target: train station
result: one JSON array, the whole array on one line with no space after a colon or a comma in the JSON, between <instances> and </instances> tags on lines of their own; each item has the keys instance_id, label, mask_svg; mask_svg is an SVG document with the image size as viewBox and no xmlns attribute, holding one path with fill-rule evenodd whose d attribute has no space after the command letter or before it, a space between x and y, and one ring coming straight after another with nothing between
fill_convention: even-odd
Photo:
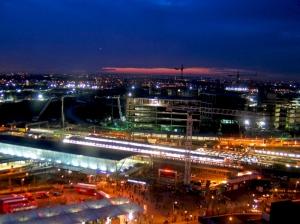
<instances>
[{"instance_id":1,"label":"train station","mask_svg":"<svg viewBox=\"0 0 300 224\"><path fill-rule=\"evenodd\" d=\"M64 144L60 142L40 139L32 139L15 136L0 135L0 153L6 155L14 156L32 160L35 160L52 163L63 166L68 166L81 169L87 169L96 173L111 173L125 170L133 166L136 162L135 157L138 153L123 151L108 150L104 148L100 150L92 147L80 145L74 145Z\"/></svg>"}]
</instances>

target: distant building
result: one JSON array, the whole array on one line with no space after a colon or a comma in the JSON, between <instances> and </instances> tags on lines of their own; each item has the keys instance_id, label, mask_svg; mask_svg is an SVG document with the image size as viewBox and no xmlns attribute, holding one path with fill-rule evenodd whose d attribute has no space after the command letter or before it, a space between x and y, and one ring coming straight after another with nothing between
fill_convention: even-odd
<instances>
[{"instance_id":1,"label":"distant building","mask_svg":"<svg viewBox=\"0 0 300 224\"><path fill-rule=\"evenodd\" d=\"M277 102L275 106L274 123L274 127L277 129L291 131L299 131L300 129L300 98L295 98L289 101L285 100L280 102Z\"/></svg>"},{"instance_id":2,"label":"distant building","mask_svg":"<svg viewBox=\"0 0 300 224\"><path fill-rule=\"evenodd\" d=\"M298 98L296 98L291 101L287 111L287 116L286 129L294 131L299 131L300 129L300 97Z\"/></svg>"}]
</instances>

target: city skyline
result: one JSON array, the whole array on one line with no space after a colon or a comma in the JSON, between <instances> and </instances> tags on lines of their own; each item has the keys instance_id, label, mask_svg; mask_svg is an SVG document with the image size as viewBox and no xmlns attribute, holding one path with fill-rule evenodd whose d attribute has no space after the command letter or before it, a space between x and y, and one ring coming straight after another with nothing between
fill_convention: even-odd
<instances>
[{"instance_id":1,"label":"city skyline","mask_svg":"<svg viewBox=\"0 0 300 224\"><path fill-rule=\"evenodd\" d=\"M71 224L75 223L112 224L271 224L294 223L299 219L300 199L300 0L254 0L250 1L232 0L7 0L0 0L0 224Z\"/></svg>"},{"instance_id":2,"label":"city skyline","mask_svg":"<svg viewBox=\"0 0 300 224\"><path fill-rule=\"evenodd\" d=\"M1 35L0 40L0 72L63 72L74 73L107 71L107 68L126 73L130 67L147 73L162 68L171 70L183 64L188 68L193 68L205 74L216 74L223 71L228 72L245 71L252 74L257 73L275 77L297 79L300 71L299 63L300 41L300 13L299 1L259 1L243 2L227 1L161 0L101 1L97 0L89 1L76 0L72 1L65 0L61 1L11 0L13 1L1 1L0 6L1 17L0 28Z\"/></svg>"}]
</instances>

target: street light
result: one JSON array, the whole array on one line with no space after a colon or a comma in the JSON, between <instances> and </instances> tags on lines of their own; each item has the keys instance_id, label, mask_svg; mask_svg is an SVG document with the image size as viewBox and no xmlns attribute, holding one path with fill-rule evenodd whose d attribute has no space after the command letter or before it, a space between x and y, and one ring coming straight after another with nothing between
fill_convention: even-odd
<instances>
[{"instance_id":1,"label":"street light","mask_svg":"<svg viewBox=\"0 0 300 224\"><path fill-rule=\"evenodd\" d=\"M133 213L131 212L129 212L128 216L128 220L131 221L133 220Z\"/></svg>"},{"instance_id":2,"label":"street light","mask_svg":"<svg viewBox=\"0 0 300 224\"><path fill-rule=\"evenodd\" d=\"M24 183L25 179L26 178L22 178L21 181L21 187L23 188Z\"/></svg>"},{"instance_id":3,"label":"street light","mask_svg":"<svg viewBox=\"0 0 300 224\"><path fill-rule=\"evenodd\" d=\"M244 122L245 126L249 126L250 125L250 121L248 119L244 120Z\"/></svg>"},{"instance_id":4,"label":"street light","mask_svg":"<svg viewBox=\"0 0 300 224\"><path fill-rule=\"evenodd\" d=\"M264 129L266 125L266 122L264 121L259 121L258 124L259 128Z\"/></svg>"},{"instance_id":5,"label":"street light","mask_svg":"<svg viewBox=\"0 0 300 224\"><path fill-rule=\"evenodd\" d=\"M38 94L38 98L39 100L43 100L44 99L42 94Z\"/></svg>"},{"instance_id":6,"label":"street light","mask_svg":"<svg viewBox=\"0 0 300 224\"><path fill-rule=\"evenodd\" d=\"M105 223L106 224L111 224L111 218L109 217L107 217Z\"/></svg>"},{"instance_id":7,"label":"street light","mask_svg":"<svg viewBox=\"0 0 300 224\"><path fill-rule=\"evenodd\" d=\"M175 205L179 204L178 203L177 201L174 201L173 206L173 214L175 210Z\"/></svg>"}]
</instances>

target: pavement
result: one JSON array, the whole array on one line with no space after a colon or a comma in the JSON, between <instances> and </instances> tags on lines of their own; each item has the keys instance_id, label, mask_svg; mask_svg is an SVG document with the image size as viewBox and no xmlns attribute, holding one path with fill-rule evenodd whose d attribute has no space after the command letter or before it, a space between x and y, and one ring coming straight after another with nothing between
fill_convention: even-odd
<instances>
[{"instance_id":1,"label":"pavement","mask_svg":"<svg viewBox=\"0 0 300 224\"><path fill-rule=\"evenodd\" d=\"M234 202L226 200L221 196L216 196L208 195L205 197L187 194L178 194L168 191L164 191L156 189L150 189L146 187L136 185L115 183L99 182L98 185L101 189L112 196L127 197L144 208L145 212L138 217L136 221L143 224L178 223L176 224L183 223L196 224L199 216L213 215L217 215L234 212L246 212L248 208L247 205L247 198L243 198L242 201L238 201Z\"/></svg>"}]
</instances>

